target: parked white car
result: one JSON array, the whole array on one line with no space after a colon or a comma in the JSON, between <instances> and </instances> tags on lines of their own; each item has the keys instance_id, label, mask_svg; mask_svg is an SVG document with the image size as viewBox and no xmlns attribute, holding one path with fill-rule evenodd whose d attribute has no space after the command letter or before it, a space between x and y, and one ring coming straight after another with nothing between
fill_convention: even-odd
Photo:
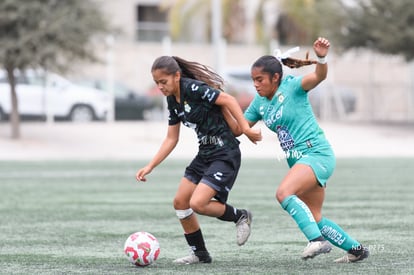
<instances>
[{"instance_id":1,"label":"parked white car","mask_svg":"<svg viewBox=\"0 0 414 275\"><path fill-rule=\"evenodd\" d=\"M16 89L19 113L22 118L36 118L45 119L50 116L56 119L62 119L80 122L81 121L106 120L111 102L109 94L97 89L76 85L64 78L54 73L45 73L28 69L24 74L18 71L15 73L16 77ZM8 119L11 112L11 97L10 86L8 82L6 73L0 70L0 120Z\"/></svg>"}]
</instances>

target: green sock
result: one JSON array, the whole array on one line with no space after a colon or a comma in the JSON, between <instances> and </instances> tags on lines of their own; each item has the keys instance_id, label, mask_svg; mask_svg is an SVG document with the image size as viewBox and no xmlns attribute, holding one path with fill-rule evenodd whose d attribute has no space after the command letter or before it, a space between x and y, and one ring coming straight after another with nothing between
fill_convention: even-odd
<instances>
[{"instance_id":1,"label":"green sock","mask_svg":"<svg viewBox=\"0 0 414 275\"><path fill-rule=\"evenodd\" d=\"M299 228L304 234L309 241L316 239L322 236L317 224L308 206L295 195L291 195L283 200L281 204L282 208L290 214L290 215L295 221L299 227Z\"/></svg>"},{"instance_id":2,"label":"green sock","mask_svg":"<svg viewBox=\"0 0 414 275\"><path fill-rule=\"evenodd\" d=\"M348 251L352 249L355 249L360 246L360 243L352 238L338 225L334 222L328 219L323 217L319 223L318 222L318 226L323 237L334 245L346 251Z\"/></svg>"}]
</instances>

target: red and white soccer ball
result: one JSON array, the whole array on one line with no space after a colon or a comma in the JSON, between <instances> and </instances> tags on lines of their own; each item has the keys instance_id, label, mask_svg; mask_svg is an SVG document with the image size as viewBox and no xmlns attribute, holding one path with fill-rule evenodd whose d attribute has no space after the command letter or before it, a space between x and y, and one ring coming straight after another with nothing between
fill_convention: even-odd
<instances>
[{"instance_id":1,"label":"red and white soccer ball","mask_svg":"<svg viewBox=\"0 0 414 275\"><path fill-rule=\"evenodd\" d=\"M124 252L131 263L137 266L148 266L156 261L159 255L160 251L160 246L158 240L151 234L147 232L135 232L129 236L125 242L124 247Z\"/></svg>"}]
</instances>

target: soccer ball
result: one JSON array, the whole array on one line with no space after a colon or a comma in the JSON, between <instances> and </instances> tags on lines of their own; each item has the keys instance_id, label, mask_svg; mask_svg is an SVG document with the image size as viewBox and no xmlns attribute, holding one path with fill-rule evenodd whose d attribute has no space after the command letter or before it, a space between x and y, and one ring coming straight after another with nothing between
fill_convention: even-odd
<instances>
[{"instance_id":1,"label":"soccer ball","mask_svg":"<svg viewBox=\"0 0 414 275\"><path fill-rule=\"evenodd\" d=\"M156 261L159 255L160 251L160 246L158 240L151 234L147 232L135 232L129 236L125 242L124 247L124 252L131 263L137 266L148 266Z\"/></svg>"}]
</instances>

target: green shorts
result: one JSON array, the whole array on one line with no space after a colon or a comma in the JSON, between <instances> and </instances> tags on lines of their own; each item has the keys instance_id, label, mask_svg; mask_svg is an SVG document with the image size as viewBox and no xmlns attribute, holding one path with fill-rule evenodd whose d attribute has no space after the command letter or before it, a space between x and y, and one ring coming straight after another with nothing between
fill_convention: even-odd
<instances>
[{"instance_id":1,"label":"green shorts","mask_svg":"<svg viewBox=\"0 0 414 275\"><path fill-rule=\"evenodd\" d=\"M324 144L316 147L308 148L301 150L294 151L286 153L287 155L287 160L289 168L298 163L307 165L312 168L317 179L319 184L324 188L328 179L333 173L334 169L336 165L336 159L333 150L329 144Z\"/></svg>"}]
</instances>

